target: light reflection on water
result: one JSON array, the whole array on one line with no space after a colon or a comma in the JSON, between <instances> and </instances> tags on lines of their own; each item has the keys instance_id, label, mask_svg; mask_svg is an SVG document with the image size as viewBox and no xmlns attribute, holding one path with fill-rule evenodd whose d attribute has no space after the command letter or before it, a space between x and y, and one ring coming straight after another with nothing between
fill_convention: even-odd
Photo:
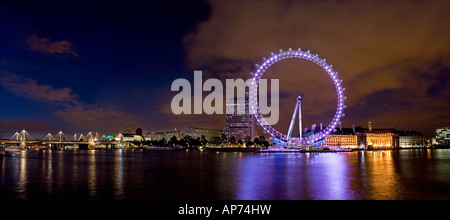
<instances>
[{"instance_id":1,"label":"light reflection on water","mask_svg":"<svg viewBox=\"0 0 450 220\"><path fill-rule=\"evenodd\" d=\"M244 161L251 172L241 168L240 179L241 177L240 187L236 194L236 199L357 199L352 196L352 191L348 189L348 184L351 180L348 174L348 167L344 165L346 157L341 154L296 154L289 153L285 154L262 154L260 158L253 158Z\"/></svg>"},{"instance_id":2,"label":"light reflection on water","mask_svg":"<svg viewBox=\"0 0 450 220\"><path fill-rule=\"evenodd\" d=\"M450 150L446 149L433 150L370 151L335 153L223 153L190 151L186 152L150 152L113 150L115 151L54 151L36 152L26 151L18 153L14 156L1 158L0 199L223 199L264 200L311 200L408 199L450 199Z\"/></svg>"}]
</instances>

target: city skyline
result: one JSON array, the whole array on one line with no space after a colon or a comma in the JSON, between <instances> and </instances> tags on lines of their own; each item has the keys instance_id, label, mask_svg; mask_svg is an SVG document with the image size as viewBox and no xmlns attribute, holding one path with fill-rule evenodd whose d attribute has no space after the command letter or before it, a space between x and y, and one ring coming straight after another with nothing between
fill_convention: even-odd
<instances>
[{"instance_id":1,"label":"city skyline","mask_svg":"<svg viewBox=\"0 0 450 220\"><path fill-rule=\"evenodd\" d=\"M174 115L170 109L170 102L176 92L170 92L170 85L177 77L192 80L194 70L203 70L204 78L231 79L248 79L256 63L260 63L262 57L268 57L271 51L300 47L318 54L331 62L343 81L347 98L343 127L365 126L370 119L376 128L418 129L426 137L434 136L435 129L450 125L450 90L448 86L450 67L449 14L450 4L446 1L382 1L372 2L350 1L345 2L335 1L261 1L257 3L248 1L174 1L153 1L137 4L123 2L61 3L29 1L24 4L17 2L3 2L0 8L2 19L0 26L6 34L2 36L0 58L0 131L2 136L8 138L18 129L26 128L28 132L57 133L60 129L69 133L96 131L108 133L121 131L124 127L141 128L146 131L158 131L196 127L225 129L225 115ZM311 113L318 104L328 108L329 98L321 89L328 77L323 74L305 96L305 120L304 128L312 124L329 123L325 110ZM310 71L309 67L289 63L274 70L283 72ZM290 118L295 102L281 95L280 107L290 113L282 117ZM283 92L297 92L289 89Z\"/></svg>"}]
</instances>

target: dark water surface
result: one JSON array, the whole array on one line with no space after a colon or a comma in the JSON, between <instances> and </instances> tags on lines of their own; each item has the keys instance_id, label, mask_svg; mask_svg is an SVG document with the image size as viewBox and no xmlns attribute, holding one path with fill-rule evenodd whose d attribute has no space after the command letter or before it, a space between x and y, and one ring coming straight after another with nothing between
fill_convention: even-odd
<instances>
[{"instance_id":1,"label":"dark water surface","mask_svg":"<svg viewBox=\"0 0 450 220\"><path fill-rule=\"evenodd\" d=\"M0 157L0 199L58 199L95 199L120 200L125 199L210 200L383 200L450 199L450 149L427 150L372 151L339 153L298 153L274 154L192 151L169 152L131 151L120 150L106 151L51 151L39 152L23 151L12 157Z\"/></svg>"}]
</instances>

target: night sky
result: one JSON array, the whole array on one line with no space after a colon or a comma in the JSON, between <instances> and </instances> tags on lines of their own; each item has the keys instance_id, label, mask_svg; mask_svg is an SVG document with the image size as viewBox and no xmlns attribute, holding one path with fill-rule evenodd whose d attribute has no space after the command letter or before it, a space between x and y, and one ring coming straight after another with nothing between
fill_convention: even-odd
<instances>
[{"instance_id":1,"label":"night sky","mask_svg":"<svg viewBox=\"0 0 450 220\"><path fill-rule=\"evenodd\" d=\"M170 108L171 100L178 92L170 91L171 83L178 78L186 78L192 82L194 70L203 70L203 80L214 77L224 81L228 78L248 78L262 58L280 49L301 48L318 54L334 67L343 81L347 108L342 122L344 127L359 126L366 127L369 119L375 128L419 129L425 136L433 136L435 128L450 126L450 0L414 1L220 1L3 1L0 5L0 130L2 138L9 138L16 130L27 129L34 138L41 138L50 131L55 135L61 128L69 137L75 133L94 131L104 134L116 134L126 127L142 128L144 132L199 127L224 129L225 115L174 115ZM302 84L312 91L306 95L314 104L305 104L305 128L312 123L327 123L331 120L324 109L334 108L336 101L323 93L334 95L327 84L330 78L325 74L312 82ZM272 70L286 73L272 76L286 77L297 76L293 72L305 72L302 65L286 62L285 66L281 63ZM288 111L280 117L290 118L295 103L282 96L279 107ZM298 94L291 87L281 85L281 93ZM288 125L277 125L281 128Z\"/></svg>"}]
</instances>

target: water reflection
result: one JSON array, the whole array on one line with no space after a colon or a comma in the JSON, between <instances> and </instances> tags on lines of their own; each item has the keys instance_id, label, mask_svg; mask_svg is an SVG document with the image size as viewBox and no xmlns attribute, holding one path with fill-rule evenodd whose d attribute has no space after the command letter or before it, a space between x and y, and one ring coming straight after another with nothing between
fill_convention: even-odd
<instances>
[{"instance_id":1,"label":"water reflection","mask_svg":"<svg viewBox=\"0 0 450 220\"><path fill-rule=\"evenodd\" d=\"M95 152L97 151L88 151L89 156L88 157L88 162L86 163L90 164L87 166L88 170L88 182L89 194L89 198L95 198L97 194L97 188L96 183L97 176L96 169L96 157Z\"/></svg>"},{"instance_id":2,"label":"water reflection","mask_svg":"<svg viewBox=\"0 0 450 220\"><path fill-rule=\"evenodd\" d=\"M348 166L345 166L345 157L337 154L261 154L259 158L255 157L245 159L238 168L239 170L239 190L236 191L236 199L353 199L351 189L348 185L350 176L349 177Z\"/></svg>"},{"instance_id":3,"label":"water reflection","mask_svg":"<svg viewBox=\"0 0 450 220\"><path fill-rule=\"evenodd\" d=\"M401 191L402 184L399 177L397 168L395 166L392 152L393 153L396 154L399 152L385 151L373 151L371 152L365 152L366 154L370 154L370 156L366 156L366 163L362 164L365 168L366 174L365 172L366 178L362 180L366 188L371 190L367 190L366 194L369 198L376 199L392 199L399 198Z\"/></svg>"},{"instance_id":4,"label":"water reflection","mask_svg":"<svg viewBox=\"0 0 450 220\"><path fill-rule=\"evenodd\" d=\"M54 182L53 177L53 163L52 158L53 160L52 154L44 154L45 161L44 159L42 162L43 165L42 170L43 174L47 174L45 176L46 190L48 195L52 194L53 190L53 186Z\"/></svg>"},{"instance_id":5,"label":"water reflection","mask_svg":"<svg viewBox=\"0 0 450 220\"><path fill-rule=\"evenodd\" d=\"M432 162L423 158L431 157L429 150L425 155L416 151L375 151L344 153L314 154L263 154L258 158L247 158L237 167L239 171L239 189L235 195L235 199L307 199L328 200L371 199L380 200L403 199L450 199L450 193L448 185L440 184L438 188L434 190L427 187L435 184L433 182L440 181L450 183L449 172L449 154L442 155L434 153ZM424 169L428 173L425 178L427 183L419 185L417 180L422 178ZM437 161L438 155L448 161ZM435 168L443 169L435 173ZM445 162L446 166L440 164Z\"/></svg>"},{"instance_id":6,"label":"water reflection","mask_svg":"<svg viewBox=\"0 0 450 220\"><path fill-rule=\"evenodd\" d=\"M310 169L311 181L312 190L314 199L333 199L337 200L350 199L356 199L352 197L353 194L349 185L350 181L349 182L350 175L348 171L349 167L345 162L346 157L341 155L335 154L323 154L321 155L316 155L319 157L314 157L313 160L320 160L316 162L321 165L320 167L314 166L313 169Z\"/></svg>"},{"instance_id":7,"label":"water reflection","mask_svg":"<svg viewBox=\"0 0 450 220\"><path fill-rule=\"evenodd\" d=\"M231 199L246 200L281 199L298 200L302 199L315 200L386 199L450 199L450 150L373 151L342 153L278 153L274 154L191 152L138 152L118 150L114 151L82 151L70 152L64 151L22 152L13 157L1 157L0 199Z\"/></svg>"},{"instance_id":8,"label":"water reflection","mask_svg":"<svg viewBox=\"0 0 450 220\"><path fill-rule=\"evenodd\" d=\"M114 188L115 194L114 192L115 199L125 199L124 184L123 162L122 155L122 150L119 150L115 152L114 161Z\"/></svg>"},{"instance_id":9,"label":"water reflection","mask_svg":"<svg viewBox=\"0 0 450 220\"><path fill-rule=\"evenodd\" d=\"M21 199L25 199L27 198L26 194L27 190L27 184L28 182L26 164L27 166L26 152L23 152L23 153L20 158L20 161L18 165L20 167L19 176L19 180L17 184L17 189L18 187L17 193L18 191L18 197Z\"/></svg>"}]
</instances>

